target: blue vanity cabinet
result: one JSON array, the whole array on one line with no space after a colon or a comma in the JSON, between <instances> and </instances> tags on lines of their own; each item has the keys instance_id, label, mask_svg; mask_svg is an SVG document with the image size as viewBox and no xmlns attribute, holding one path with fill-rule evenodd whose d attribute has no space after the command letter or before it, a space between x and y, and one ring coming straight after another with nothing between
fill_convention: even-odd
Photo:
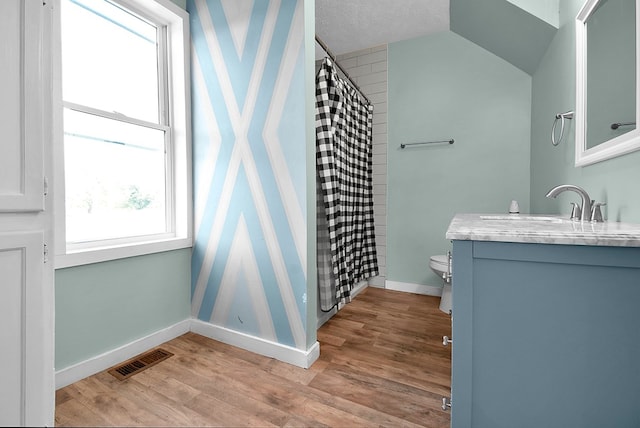
<instances>
[{"instance_id":1,"label":"blue vanity cabinet","mask_svg":"<svg viewBox=\"0 0 640 428\"><path fill-rule=\"evenodd\" d=\"M453 310L452 393L451 426L455 428L539 428L640 427L640 248L453 240Z\"/></svg>"}]
</instances>

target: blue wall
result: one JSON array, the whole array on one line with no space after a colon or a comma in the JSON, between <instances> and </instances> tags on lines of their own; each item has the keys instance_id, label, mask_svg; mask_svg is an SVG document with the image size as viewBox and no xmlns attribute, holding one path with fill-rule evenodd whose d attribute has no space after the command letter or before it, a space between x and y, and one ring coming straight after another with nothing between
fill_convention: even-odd
<instances>
[{"instance_id":1,"label":"blue wall","mask_svg":"<svg viewBox=\"0 0 640 428\"><path fill-rule=\"evenodd\" d=\"M180 322L189 318L189 267L190 249L177 250L55 270L55 367L58 371L115 349Z\"/></svg>"},{"instance_id":2,"label":"blue wall","mask_svg":"<svg viewBox=\"0 0 640 428\"><path fill-rule=\"evenodd\" d=\"M195 243L192 258L192 314L200 320L259 338L302 349L307 347L307 158L305 55L304 0L263 1L239 0L189 0L187 6L191 19L193 54L192 61Z\"/></svg>"},{"instance_id":3,"label":"blue wall","mask_svg":"<svg viewBox=\"0 0 640 428\"><path fill-rule=\"evenodd\" d=\"M553 147L550 141L550 130L556 113L575 109L575 89L576 85L575 72L575 19L585 0L562 0L560 4L560 27L533 77L531 132L531 212L542 213L560 213L568 215L570 211L570 202L579 202L579 198L571 192L565 192L556 199L544 198L547 191L558 184L575 184L584 188L595 201L608 203L602 210L607 221L640 222L640 188L637 184L640 180L640 151L584 167L575 168L575 121L571 121L567 134L560 145Z\"/></svg>"},{"instance_id":4,"label":"blue wall","mask_svg":"<svg viewBox=\"0 0 640 428\"><path fill-rule=\"evenodd\" d=\"M522 212L529 212L529 150L531 103L531 76L477 45L452 32L446 31L389 45L388 62L389 71L387 245L387 280L440 287L443 281L428 268L429 257L450 250L450 243L444 237L451 218L458 212L484 212L507 213L511 199L518 200ZM453 145L441 144L399 148L400 143L452 139L456 140Z\"/></svg>"}]
</instances>

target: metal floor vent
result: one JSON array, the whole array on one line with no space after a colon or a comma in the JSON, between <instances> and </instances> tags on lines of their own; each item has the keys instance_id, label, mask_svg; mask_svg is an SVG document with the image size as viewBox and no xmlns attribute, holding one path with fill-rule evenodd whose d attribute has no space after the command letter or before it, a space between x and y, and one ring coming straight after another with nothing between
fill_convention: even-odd
<instances>
[{"instance_id":1,"label":"metal floor vent","mask_svg":"<svg viewBox=\"0 0 640 428\"><path fill-rule=\"evenodd\" d=\"M153 366L170 357L174 354L160 348L158 348L135 357L119 365L108 370L109 373L120 380L124 380L148 368Z\"/></svg>"}]
</instances>

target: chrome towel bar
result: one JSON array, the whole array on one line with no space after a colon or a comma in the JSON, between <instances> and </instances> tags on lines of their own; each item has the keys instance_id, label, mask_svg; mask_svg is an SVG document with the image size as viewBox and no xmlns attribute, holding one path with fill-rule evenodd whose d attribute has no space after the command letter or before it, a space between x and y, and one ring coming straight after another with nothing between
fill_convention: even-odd
<instances>
[{"instance_id":1,"label":"chrome towel bar","mask_svg":"<svg viewBox=\"0 0 640 428\"><path fill-rule=\"evenodd\" d=\"M415 145L434 144L439 143L443 143L454 144L454 139L450 139L448 140L428 141L424 142L408 143L404 143L400 144L400 148L403 149L408 146Z\"/></svg>"},{"instance_id":2,"label":"chrome towel bar","mask_svg":"<svg viewBox=\"0 0 640 428\"><path fill-rule=\"evenodd\" d=\"M622 126L635 126L636 124L636 122L626 122L624 123L612 123L610 127L614 130L617 129Z\"/></svg>"}]
</instances>

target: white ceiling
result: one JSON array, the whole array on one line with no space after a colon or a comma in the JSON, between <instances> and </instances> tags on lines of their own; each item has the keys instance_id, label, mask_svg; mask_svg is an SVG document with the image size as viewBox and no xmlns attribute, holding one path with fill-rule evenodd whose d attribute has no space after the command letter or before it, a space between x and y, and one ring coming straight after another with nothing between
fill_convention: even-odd
<instances>
[{"instance_id":1,"label":"white ceiling","mask_svg":"<svg viewBox=\"0 0 640 428\"><path fill-rule=\"evenodd\" d=\"M449 29L449 0L316 0L316 33L336 56L341 54L412 38ZM325 55L316 43L316 59Z\"/></svg>"}]
</instances>

